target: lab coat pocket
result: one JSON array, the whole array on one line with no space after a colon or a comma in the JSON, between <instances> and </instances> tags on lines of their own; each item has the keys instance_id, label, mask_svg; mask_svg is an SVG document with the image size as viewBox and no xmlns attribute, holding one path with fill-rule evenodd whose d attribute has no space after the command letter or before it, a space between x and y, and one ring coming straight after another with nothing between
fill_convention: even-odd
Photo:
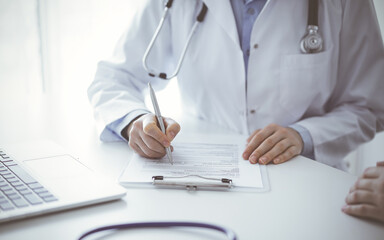
<instances>
[{"instance_id":1,"label":"lab coat pocket","mask_svg":"<svg viewBox=\"0 0 384 240\"><path fill-rule=\"evenodd\" d=\"M281 57L279 91L279 101L283 109L293 117L292 121L297 121L303 116L308 109L317 106L323 100L325 95L329 94L329 87L327 83L327 73L331 69L327 69L330 60L329 57L330 55L328 51L315 54L305 54L285 55Z\"/></svg>"}]
</instances>

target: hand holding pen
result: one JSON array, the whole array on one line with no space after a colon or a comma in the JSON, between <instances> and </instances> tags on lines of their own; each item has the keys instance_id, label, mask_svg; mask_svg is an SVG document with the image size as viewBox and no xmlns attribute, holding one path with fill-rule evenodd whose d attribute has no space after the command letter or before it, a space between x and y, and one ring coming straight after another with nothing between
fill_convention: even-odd
<instances>
[{"instance_id":1,"label":"hand holding pen","mask_svg":"<svg viewBox=\"0 0 384 240\"><path fill-rule=\"evenodd\" d=\"M125 130L129 140L129 145L135 152L141 156L148 158L160 158L164 157L167 153L166 148L171 148L171 143L176 136L180 130L180 126L177 122L170 118L162 117L164 126L165 133L163 133L158 122L156 115L150 113L139 116L136 120L131 122L126 130Z\"/></svg>"},{"instance_id":2,"label":"hand holding pen","mask_svg":"<svg viewBox=\"0 0 384 240\"><path fill-rule=\"evenodd\" d=\"M153 106L157 120L161 130L164 134L166 133L164 124L163 120L157 100L155 93L150 83L148 83L149 93L150 91L150 96ZM171 152L170 146L165 146L166 152L169 162L173 165L172 153Z\"/></svg>"}]
</instances>

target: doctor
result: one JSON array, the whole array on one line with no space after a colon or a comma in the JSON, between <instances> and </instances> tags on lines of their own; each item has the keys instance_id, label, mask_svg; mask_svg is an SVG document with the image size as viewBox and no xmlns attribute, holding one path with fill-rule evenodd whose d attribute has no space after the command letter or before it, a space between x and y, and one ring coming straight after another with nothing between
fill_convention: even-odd
<instances>
[{"instance_id":1,"label":"doctor","mask_svg":"<svg viewBox=\"0 0 384 240\"><path fill-rule=\"evenodd\" d=\"M253 163L282 163L299 154L338 168L343 168L342 158L361 144L372 139L375 133L384 129L384 54L383 45L372 1L319 1L318 15L319 27L323 42L322 51L315 53L301 53L300 43L307 30L308 0L281 1L273 0L234 0L228 1L204 0L208 10L191 41L178 76L184 114L207 121L250 136L243 157ZM156 89L162 89L169 80L150 77L142 65L142 58L162 16L165 4L158 0L146 0L129 28L120 40L111 59L99 63L95 78L88 91L89 98L94 108L101 140L108 141L128 139L131 147L141 155L155 158L162 157L165 153L164 147L168 147L180 129L179 123L165 117L166 134L162 133L157 126L155 117L144 105L144 94L149 80ZM202 7L202 0L175 0L147 60L147 65L166 73L174 71L190 32Z\"/></svg>"}]
</instances>

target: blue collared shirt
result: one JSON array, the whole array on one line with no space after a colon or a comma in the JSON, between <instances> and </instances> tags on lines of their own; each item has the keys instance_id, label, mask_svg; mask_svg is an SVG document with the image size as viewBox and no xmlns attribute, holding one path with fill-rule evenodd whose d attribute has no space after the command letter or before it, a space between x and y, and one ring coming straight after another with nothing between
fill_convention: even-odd
<instances>
[{"instance_id":1,"label":"blue collared shirt","mask_svg":"<svg viewBox=\"0 0 384 240\"><path fill-rule=\"evenodd\" d=\"M245 71L247 74L248 68L248 63L250 52L250 41L252 29L254 24L256 20L263 8L267 0L230 0L232 7L235 19L242 51L245 65ZM303 149L301 155L309 158L314 159L313 141L309 131L305 128L298 124L294 124L289 126L295 130L299 133L304 143Z\"/></svg>"},{"instance_id":2,"label":"blue collared shirt","mask_svg":"<svg viewBox=\"0 0 384 240\"><path fill-rule=\"evenodd\" d=\"M245 67L246 73L248 68L248 61L250 53L250 38L253 26L255 21L262 10L267 0L231 0L231 3L235 18L239 37L239 41L243 52Z\"/></svg>"}]
</instances>

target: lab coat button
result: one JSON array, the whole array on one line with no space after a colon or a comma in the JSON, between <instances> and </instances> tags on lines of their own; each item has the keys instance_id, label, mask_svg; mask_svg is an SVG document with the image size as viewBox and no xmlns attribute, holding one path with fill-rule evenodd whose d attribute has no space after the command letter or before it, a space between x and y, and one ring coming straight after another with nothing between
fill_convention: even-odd
<instances>
[{"instance_id":1,"label":"lab coat button","mask_svg":"<svg viewBox=\"0 0 384 240\"><path fill-rule=\"evenodd\" d=\"M253 48L254 46L254 49L256 49L260 46L258 44L254 44Z\"/></svg>"},{"instance_id":2,"label":"lab coat button","mask_svg":"<svg viewBox=\"0 0 384 240\"><path fill-rule=\"evenodd\" d=\"M250 111L251 114L255 114L256 112L257 111L253 109L251 110Z\"/></svg>"}]
</instances>

